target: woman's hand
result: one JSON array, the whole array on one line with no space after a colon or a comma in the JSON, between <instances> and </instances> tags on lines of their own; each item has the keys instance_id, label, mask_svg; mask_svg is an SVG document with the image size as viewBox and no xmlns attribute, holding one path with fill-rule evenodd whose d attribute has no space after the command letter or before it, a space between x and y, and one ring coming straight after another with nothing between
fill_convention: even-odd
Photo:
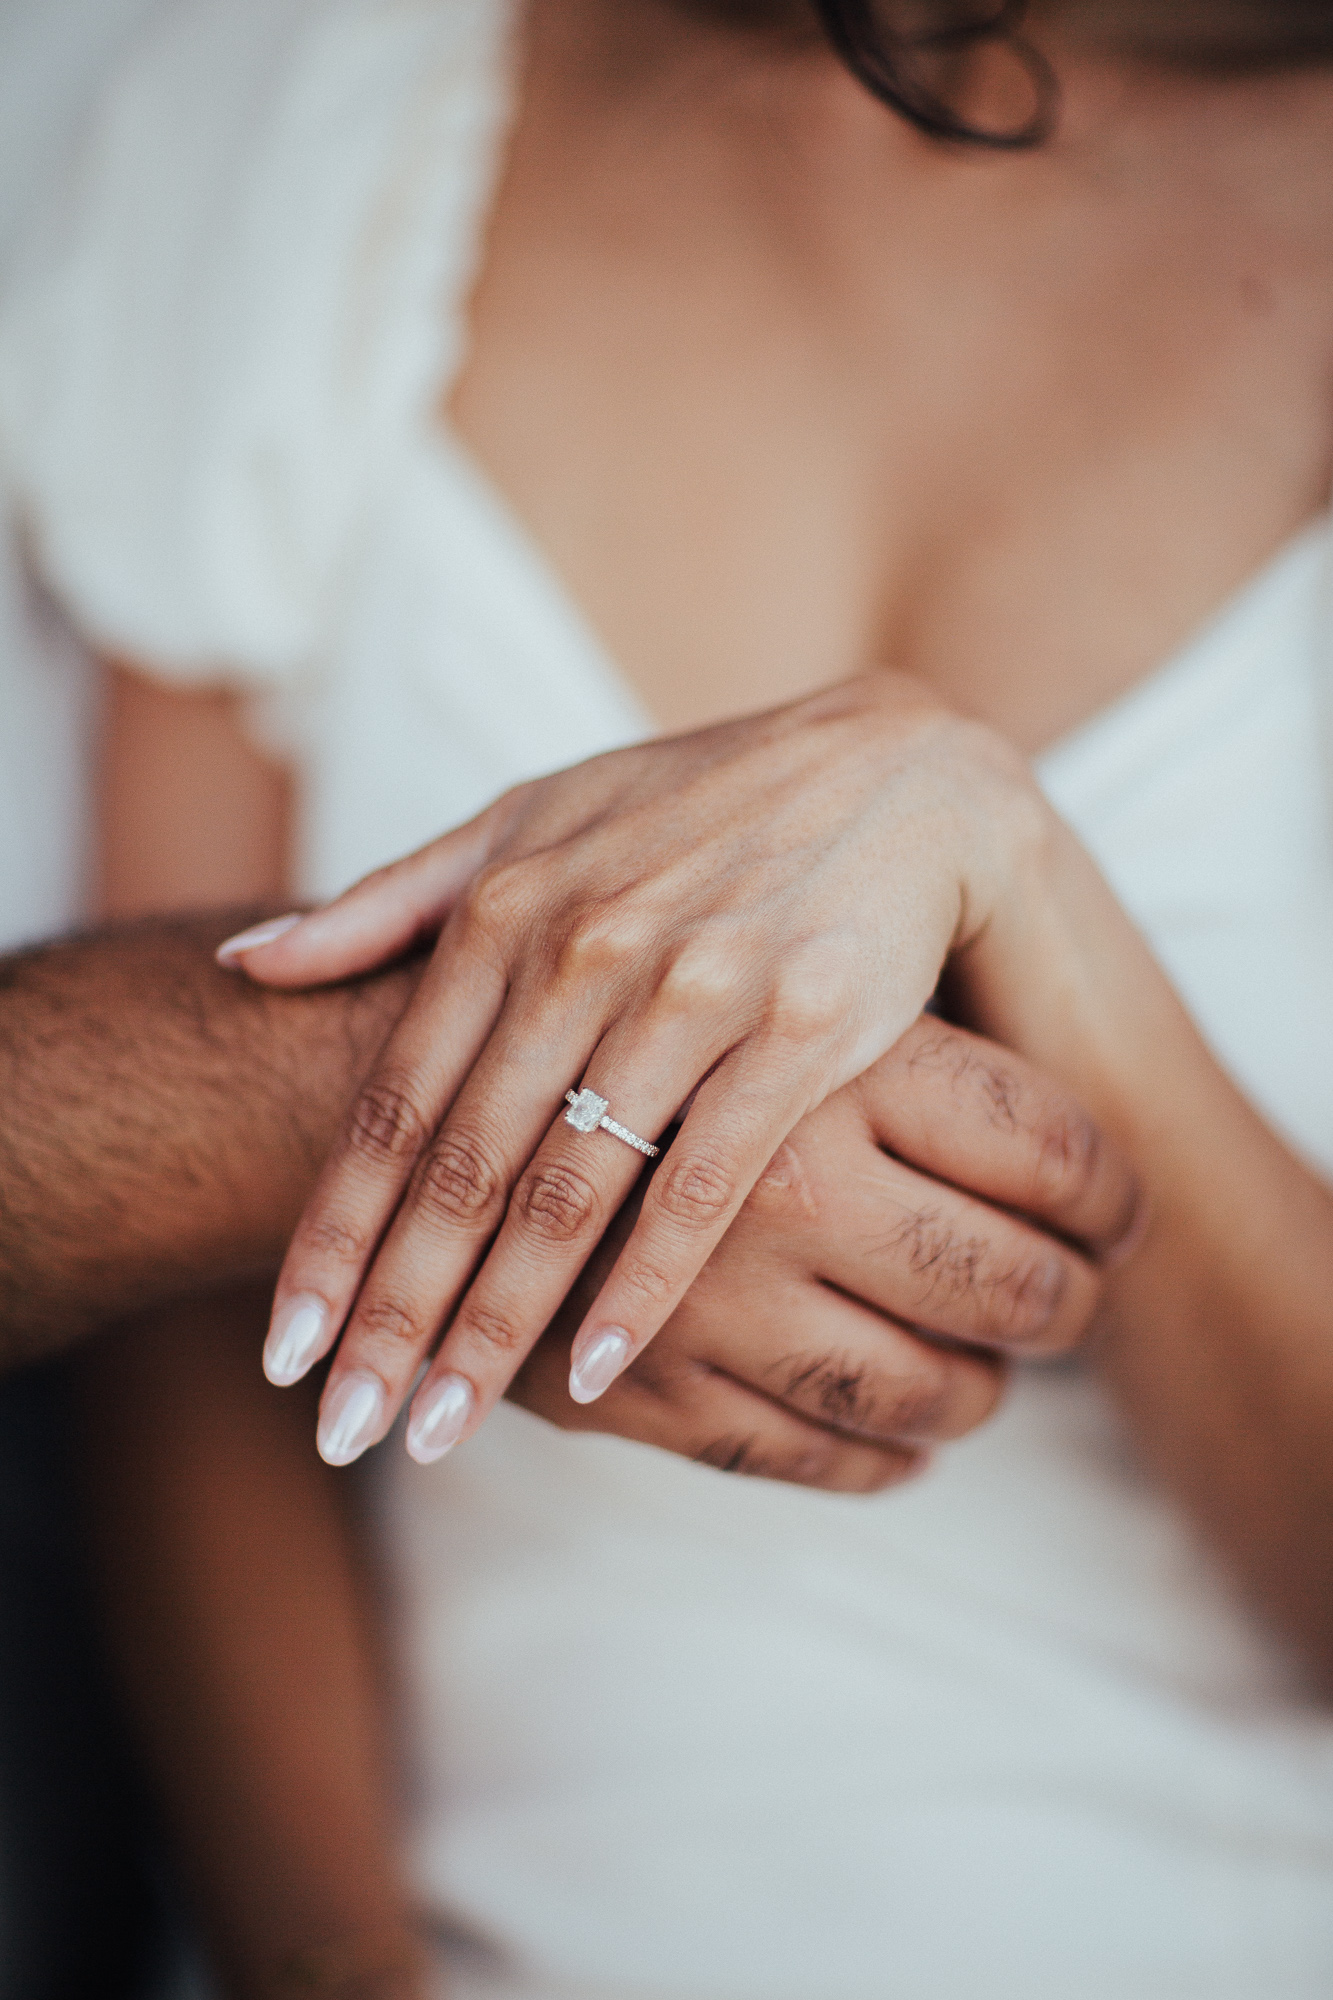
<instances>
[{"instance_id":1,"label":"woman's hand","mask_svg":"<svg viewBox=\"0 0 1333 2000\"><path fill-rule=\"evenodd\" d=\"M570 1339L631 1224L632 1201L592 1259L554 1325L519 1371L509 1397L565 1428L607 1430L730 1470L844 1491L874 1491L914 1475L934 1446L969 1433L990 1415L1001 1394L1008 1357L1045 1357L1066 1351L1086 1328L1101 1291L1101 1269L1133 1229L1137 1191L1123 1159L1063 1090L999 1047L927 1016L866 1073L806 1117L778 1151L705 1268L654 1343L592 1408L571 1401L566 1385Z\"/></svg>"},{"instance_id":2,"label":"woman's hand","mask_svg":"<svg viewBox=\"0 0 1333 2000\"><path fill-rule=\"evenodd\" d=\"M684 1122L573 1345L571 1392L583 1401L602 1393L676 1308L784 1138L806 1113L877 1060L922 1011L949 951L974 941L1022 874L1021 859L1045 819L1022 763L990 732L949 715L917 684L879 672L778 713L602 757L509 794L475 822L367 881L272 942L234 940L227 956L270 984L307 985L377 966L444 926L431 968L363 1093L293 1240L279 1283L266 1363L273 1380L294 1381L346 1330L325 1391L320 1449L340 1463L383 1434L444 1323L452 1322L416 1408L413 1437L460 1438L482 1421L554 1314L642 1170L642 1154L603 1131L575 1132L559 1113L569 1087L582 1084L607 1102L611 1119L652 1142L680 1115Z\"/></svg>"}]
</instances>

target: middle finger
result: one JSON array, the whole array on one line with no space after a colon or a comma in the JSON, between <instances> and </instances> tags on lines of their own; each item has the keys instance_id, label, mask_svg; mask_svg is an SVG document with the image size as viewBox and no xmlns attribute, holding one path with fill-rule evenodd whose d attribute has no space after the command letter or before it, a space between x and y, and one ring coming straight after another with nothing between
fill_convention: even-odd
<instances>
[{"instance_id":1,"label":"middle finger","mask_svg":"<svg viewBox=\"0 0 1333 2000\"><path fill-rule=\"evenodd\" d=\"M1100 1295L1100 1282L1091 1262L1064 1242L952 1185L926 1176L868 1142L860 1112L849 1103L828 1103L782 1148L753 1192L741 1228L784 1226L801 1238L811 1270L839 1290L913 1327L1018 1355L1051 1355L1067 1351L1083 1333Z\"/></svg>"}]
</instances>

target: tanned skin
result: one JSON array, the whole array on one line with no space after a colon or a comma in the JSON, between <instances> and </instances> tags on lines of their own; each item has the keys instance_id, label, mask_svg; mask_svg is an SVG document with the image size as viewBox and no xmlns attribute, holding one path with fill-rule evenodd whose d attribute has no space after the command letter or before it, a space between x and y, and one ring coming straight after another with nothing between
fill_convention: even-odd
<instances>
[{"instance_id":1,"label":"tanned skin","mask_svg":"<svg viewBox=\"0 0 1333 2000\"><path fill-rule=\"evenodd\" d=\"M100 1326L187 1295L272 1273L354 1088L416 987L411 967L297 998L269 995L215 966L212 954L240 911L208 916L150 920L0 959L0 1370L53 1355Z\"/></svg>"}]
</instances>

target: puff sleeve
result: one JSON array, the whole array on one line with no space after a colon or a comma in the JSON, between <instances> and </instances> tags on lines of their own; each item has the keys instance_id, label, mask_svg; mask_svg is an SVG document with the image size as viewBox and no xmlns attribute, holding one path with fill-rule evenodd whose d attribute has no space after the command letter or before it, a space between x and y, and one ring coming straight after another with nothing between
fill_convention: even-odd
<instances>
[{"instance_id":1,"label":"puff sleeve","mask_svg":"<svg viewBox=\"0 0 1333 2000\"><path fill-rule=\"evenodd\" d=\"M477 154L475 125L496 125L492 94L477 88L479 66L495 76L501 10L486 0L183 0L166 8L118 65L86 125L57 196L30 241L0 305L0 443L7 483L38 569L90 641L177 679L274 687L307 667L334 612L342 567L403 429L426 420L457 359L473 232L460 226L475 197L449 165Z\"/></svg>"}]
</instances>

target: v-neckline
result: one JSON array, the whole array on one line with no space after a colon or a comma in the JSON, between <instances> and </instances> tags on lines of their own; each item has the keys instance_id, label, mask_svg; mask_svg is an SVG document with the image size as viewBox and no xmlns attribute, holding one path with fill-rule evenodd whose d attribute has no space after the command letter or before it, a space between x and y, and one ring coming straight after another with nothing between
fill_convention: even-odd
<instances>
[{"instance_id":1,"label":"v-neckline","mask_svg":"<svg viewBox=\"0 0 1333 2000\"><path fill-rule=\"evenodd\" d=\"M536 535L485 464L458 431L448 406L471 343L471 284L456 304L455 336L447 365L443 349L427 427L438 469L461 487L498 560L522 579L523 591L559 620L567 640L565 655L586 658L588 674L644 738L663 734L662 727ZM1309 544L1333 530L1332 502L1289 535L1274 552L1234 586L1155 666L1029 757L1038 774L1060 768L1105 731L1119 729L1182 682L1208 670L1234 626L1267 597ZM504 0L504 19L491 44L491 60L501 66L492 129L474 134L478 163L489 153L489 171L474 172L475 210L472 219L472 280L479 274L484 243L519 110L517 50L525 11L524 0Z\"/></svg>"}]
</instances>

